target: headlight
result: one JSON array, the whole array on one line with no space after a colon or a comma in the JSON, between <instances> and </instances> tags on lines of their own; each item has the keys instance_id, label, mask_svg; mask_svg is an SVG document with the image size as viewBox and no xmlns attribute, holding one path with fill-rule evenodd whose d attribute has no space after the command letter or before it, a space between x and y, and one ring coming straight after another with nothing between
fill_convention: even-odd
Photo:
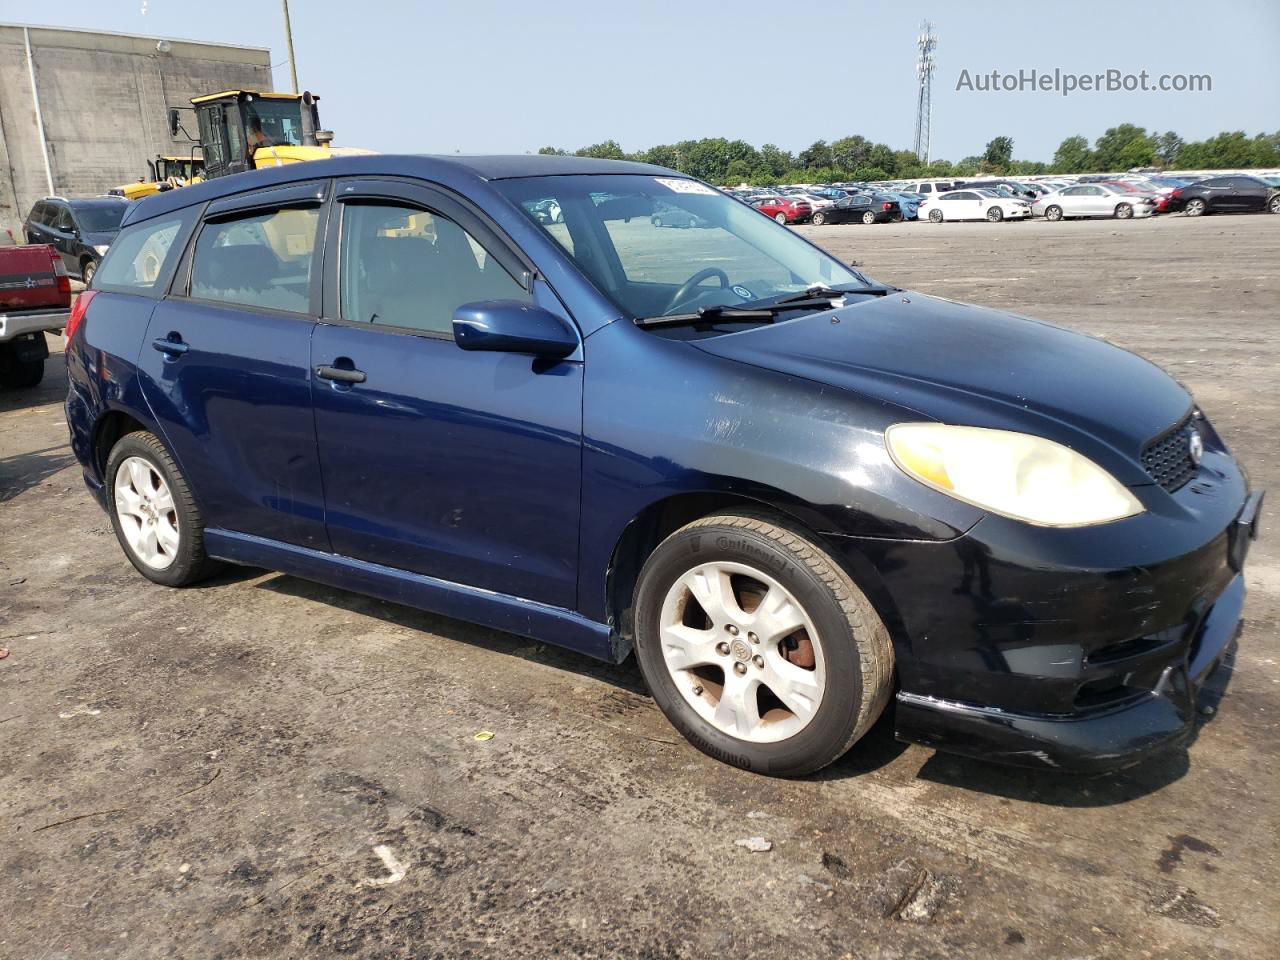
<instances>
[{"instance_id":1,"label":"headlight","mask_svg":"<svg viewBox=\"0 0 1280 960\"><path fill-rule=\"evenodd\" d=\"M101 256L105 255L108 249L108 245L96 245L93 249Z\"/></svg>"},{"instance_id":2,"label":"headlight","mask_svg":"<svg viewBox=\"0 0 1280 960\"><path fill-rule=\"evenodd\" d=\"M1040 526L1067 527L1100 524L1139 514L1145 509L1132 493L1089 459L1058 443L1032 435L1002 430L928 423L895 424L886 431L887 448L897 465L917 480L937 490L992 512Z\"/></svg>"}]
</instances>

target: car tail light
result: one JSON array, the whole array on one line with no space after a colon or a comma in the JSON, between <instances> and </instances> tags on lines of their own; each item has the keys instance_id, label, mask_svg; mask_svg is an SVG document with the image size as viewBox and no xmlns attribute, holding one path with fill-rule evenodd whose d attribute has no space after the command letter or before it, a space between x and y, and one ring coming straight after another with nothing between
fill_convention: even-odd
<instances>
[{"instance_id":1,"label":"car tail light","mask_svg":"<svg viewBox=\"0 0 1280 960\"><path fill-rule=\"evenodd\" d=\"M64 344L69 346L81 325L90 302L96 295L97 291L90 289L81 293L72 309L64 330Z\"/></svg>"},{"instance_id":2,"label":"car tail light","mask_svg":"<svg viewBox=\"0 0 1280 960\"><path fill-rule=\"evenodd\" d=\"M1180 197L1183 192L1183 188L1180 187L1173 190L1170 195L1172 197Z\"/></svg>"},{"instance_id":3,"label":"car tail light","mask_svg":"<svg viewBox=\"0 0 1280 960\"><path fill-rule=\"evenodd\" d=\"M70 279L61 256L56 251L51 248L51 257L58 293L68 295L70 294Z\"/></svg>"},{"instance_id":4,"label":"car tail light","mask_svg":"<svg viewBox=\"0 0 1280 960\"><path fill-rule=\"evenodd\" d=\"M886 211L891 210L892 204L888 202L882 203L882 209Z\"/></svg>"}]
</instances>

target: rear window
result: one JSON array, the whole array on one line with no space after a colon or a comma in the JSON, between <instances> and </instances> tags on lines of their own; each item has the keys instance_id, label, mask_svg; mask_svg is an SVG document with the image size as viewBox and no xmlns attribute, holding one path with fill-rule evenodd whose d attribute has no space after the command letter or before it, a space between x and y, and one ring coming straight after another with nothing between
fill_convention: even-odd
<instances>
[{"instance_id":1,"label":"rear window","mask_svg":"<svg viewBox=\"0 0 1280 960\"><path fill-rule=\"evenodd\" d=\"M306 314L310 309L310 280L319 216L318 208L287 208L237 219L206 223L197 240L191 270L190 297Z\"/></svg>"},{"instance_id":2,"label":"rear window","mask_svg":"<svg viewBox=\"0 0 1280 960\"><path fill-rule=\"evenodd\" d=\"M94 276L92 286L96 289L127 293L159 293L163 285L161 281L169 276L185 239L187 229L194 218L193 211L182 211L172 216L142 222L125 229L111 245L101 265Z\"/></svg>"}]
</instances>

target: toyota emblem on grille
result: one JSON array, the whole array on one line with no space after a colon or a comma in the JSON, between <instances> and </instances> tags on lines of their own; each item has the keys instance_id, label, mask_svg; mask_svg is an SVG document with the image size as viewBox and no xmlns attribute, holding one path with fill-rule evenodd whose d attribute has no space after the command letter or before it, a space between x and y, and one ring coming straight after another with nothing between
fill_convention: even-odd
<instances>
[{"instance_id":1,"label":"toyota emblem on grille","mask_svg":"<svg viewBox=\"0 0 1280 960\"><path fill-rule=\"evenodd\" d=\"M1204 451L1204 446L1202 438L1199 433L1192 433L1189 440L1188 451L1189 456L1192 462L1198 467L1201 463Z\"/></svg>"}]
</instances>

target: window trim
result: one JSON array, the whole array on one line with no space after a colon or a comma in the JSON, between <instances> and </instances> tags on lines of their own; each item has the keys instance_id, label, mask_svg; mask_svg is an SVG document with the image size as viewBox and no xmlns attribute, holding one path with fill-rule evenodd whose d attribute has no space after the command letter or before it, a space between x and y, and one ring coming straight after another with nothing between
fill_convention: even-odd
<instances>
[{"instance_id":1,"label":"window trim","mask_svg":"<svg viewBox=\"0 0 1280 960\"><path fill-rule=\"evenodd\" d=\"M367 203L416 209L450 219L480 244L530 297L531 304L537 301L536 282L542 279L532 263L495 223L464 198L428 182L381 176L339 178L335 183L324 245L325 261L323 272L323 309L319 317L321 323L435 340L456 341L451 331L432 331L394 325L347 319L341 316L341 297L342 221L346 203Z\"/></svg>"},{"instance_id":2,"label":"window trim","mask_svg":"<svg viewBox=\"0 0 1280 960\"><path fill-rule=\"evenodd\" d=\"M209 202L201 211L173 274L167 297L201 305L246 311L272 316L298 318L313 322L320 316L320 306L322 302L324 251L331 208L332 180L326 179L261 190ZM205 229L231 221L258 217L277 210L319 207L319 213L311 260L307 311L298 311L191 296L190 292L195 250Z\"/></svg>"}]
</instances>

